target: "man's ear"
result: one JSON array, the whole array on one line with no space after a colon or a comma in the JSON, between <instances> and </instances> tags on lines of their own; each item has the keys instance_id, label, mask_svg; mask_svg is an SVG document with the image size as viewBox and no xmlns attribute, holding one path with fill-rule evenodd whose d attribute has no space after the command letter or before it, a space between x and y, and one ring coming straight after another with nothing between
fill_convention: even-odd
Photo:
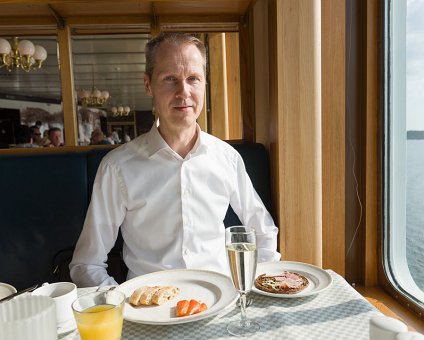
<instances>
[{"instance_id":1,"label":"man's ear","mask_svg":"<svg viewBox=\"0 0 424 340\"><path fill-rule=\"evenodd\" d=\"M144 77L144 82L145 90L147 95L152 97L153 95L152 90L151 92L150 80L147 74L145 72Z\"/></svg>"}]
</instances>

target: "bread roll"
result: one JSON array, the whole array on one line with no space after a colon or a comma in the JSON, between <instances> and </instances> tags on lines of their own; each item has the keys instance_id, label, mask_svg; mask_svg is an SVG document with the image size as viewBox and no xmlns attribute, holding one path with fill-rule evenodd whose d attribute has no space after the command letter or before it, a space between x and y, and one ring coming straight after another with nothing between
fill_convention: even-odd
<instances>
[{"instance_id":1,"label":"bread roll","mask_svg":"<svg viewBox=\"0 0 424 340\"><path fill-rule=\"evenodd\" d=\"M160 305L174 298L178 295L180 291L178 287L172 286L143 286L136 289L132 294L129 300L130 304L136 307L143 305L154 305L152 304Z\"/></svg>"},{"instance_id":2,"label":"bread roll","mask_svg":"<svg viewBox=\"0 0 424 340\"><path fill-rule=\"evenodd\" d=\"M166 286L161 288L155 292L152 298L152 302L155 304L160 305L176 297L179 293L179 288L172 286Z\"/></svg>"},{"instance_id":3,"label":"bread roll","mask_svg":"<svg viewBox=\"0 0 424 340\"><path fill-rule=\"evenodd\" d=\"M140 300L140 299L142 295L149 287L145 286L143 286L138 288L132 293L132 294L129 300L130 304L134 306L137 306L141 305Z\"/></svg>"},{"instance_id":4,"label":"bread roll","mask_svg":"<svg viewBox=\"0 0 424 340\"><path fill-rule=\"evenodd\" d=\"M153 303L152 299L153 299L154 294L162 287L160 286L154 286L152 287L147 287L147 289L141 294L139 302L143 305L152 305Z\"/></svg>"}]
</instances>

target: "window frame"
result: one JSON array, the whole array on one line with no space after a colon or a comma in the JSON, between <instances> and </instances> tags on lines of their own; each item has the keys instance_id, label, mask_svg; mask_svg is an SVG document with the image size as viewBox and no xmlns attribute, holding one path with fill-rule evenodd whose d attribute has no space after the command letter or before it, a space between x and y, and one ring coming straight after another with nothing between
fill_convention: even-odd
<instances>
[{"instance_id":1,"label":"window frame","mask_svg":"<svg viewBox=\"0 0 424 340\"><path fill-rule=\"evenodd\" d=\"M401 0L382 1L382 40L383 44L382 63L382 124L381 177L382 213L381 262L383 273L383 284L394 296L417 313L422 317L424 310L424 292L417 286L410 273L406 258L406 157L406 90L406 31L405 27L407 6L405 1ZM395 114L403 110L403 115ZM394 177L396 172L396 182Z\"/></svg>"}]
</instances>

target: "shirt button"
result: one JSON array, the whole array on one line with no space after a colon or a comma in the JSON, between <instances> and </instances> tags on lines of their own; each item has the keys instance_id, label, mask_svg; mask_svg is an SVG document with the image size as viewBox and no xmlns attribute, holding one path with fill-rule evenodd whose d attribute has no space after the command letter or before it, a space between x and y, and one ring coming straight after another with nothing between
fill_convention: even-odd
<instances>
[{"instance_id":1,"label":"shirt button","mask_svg":"<svg viewBox=\"0 0 424 340\"><path fill-rule=\"evenodd\" d=\"M184 249L184 255L188 255L189 254L189 250L188 249Z\"/></svg>"}]
</instances>

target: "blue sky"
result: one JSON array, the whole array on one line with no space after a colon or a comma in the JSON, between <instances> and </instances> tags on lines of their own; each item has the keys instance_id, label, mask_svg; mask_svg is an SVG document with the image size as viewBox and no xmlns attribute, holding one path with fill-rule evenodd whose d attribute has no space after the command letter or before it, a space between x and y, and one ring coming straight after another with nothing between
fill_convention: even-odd
<instances>
[{"instance_id":1,"label":"blue sky","mask_svg":"<svg viewBox=\"0 0 424 340\"><path fill-rule=\"evenodd\" d=\"M406 22L407 46L406 58L407 66L407 88L406 95L407 117L406 124L407 130L424 130L424 0L407 0L407 18Z\"/></svg>"}]
</instances>

